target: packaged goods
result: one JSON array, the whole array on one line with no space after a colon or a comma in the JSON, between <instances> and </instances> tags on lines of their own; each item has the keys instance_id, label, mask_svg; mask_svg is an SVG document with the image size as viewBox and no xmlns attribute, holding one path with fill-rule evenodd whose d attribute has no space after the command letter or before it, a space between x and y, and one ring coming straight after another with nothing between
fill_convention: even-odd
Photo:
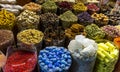
<instances>
[{"instance_id":1,"label":"packaged goods","mask_svg":"<svg viewBox=\"0 0 120 72\"><path fill-rule=\"evenodd\" d=\"M75 39L71 40L68 46L68 48L72 55L73 59L73 63L71 69L72 71L70 72L93 72L93 70L96 58L97 52L97 45L94 40L93 40L86 38L82 35L76 35Z\"/></svg>"},{"instance_id":2,"label":"packaged goods","mask_svg":"<svg viewBox=\"0 0 120 72\"><path fill-rule=\"evenodd\" d=\"M22 12L16 19L16 23L19 31L27 29L38 29L39 21L40 18L39 15L38 16L35 12L28 10L26 10Z\"/></svg>"},{"instance_id":3,"label":"packaged goods","mask_svg":"<svg viewBox=\"0 0 120 72\"><path fill-rule=\"evenodd\" d=\"M38 60L40 68L40 72L67 72L69 69L71 65L72 61L71 56L69 51L63 47L49 46L51 47L46 47L45 49L40 51L39 53Z\"/></svg>"},{"instance_id":4,"label":"packaged goods","mask_svg":"<svg viewBox=\"0 0 120 72\"><path fill-rule=\"evenodd\" d=\"M93 13L91 17L94 18L95 22L98 26L102 26L107 25L109 21L109 17L102 13L99 14L95 13L94 14Z\"/></svg>"},{"instance_id":5,"label":"packaged goods","mask_svg":"<svg viewBox=\"0 0 120 72\"><path fill-rule=\"evenodd\" d=\"M90 24L93 23L94 20L88 12L83 12L77 15L78 18L78 22L84 25L85 26Z\"/></svg>"},{"instance_id":6,"label":"packaged goods","mask_svg":"<svg viewBox=\"0 0 120 72\"><path fill-rule=\"evenodd\" d=\"M14 25L15 19L15 15L13 13L9 12L4 9L3 8L0 12L0 29L5 29L12 30L15 24Z\"/></svg>"},{"instance_id":7,"label":"packaged goods","mask_svg":"<svg viewBox=\"0 0 120 72\"><path fill-rule=\"evenodd\" d=\"M42 32L34 29L27 29L27 30L24 30L19 33L18 34L17 36L18 43L24 44L23 45L28 45L29 46L29 45L32 45L35 46L37 48L37 50L40 50L42 46L42 40L43 40L44 34ZM32 49L28 48L28 50L32 50ZM35 48L33 47L33 48ZM34 49L33 49L34 50Z\"/></svg>"},{"instance_id":8,"label":"packaged goods","mask_svg":"<svg viewBox=\"0 0 120 72\"><path fill-rule=\"evenodd\" d=\"M46 1L46 2L42 4L42 9L43 13L51 12L52 13L56 13L57 11L57 6L54 1L51 1L50 0Z\"/></svg>"},{"instance_id":9,"label":"packaged goods","mask_svg":"<svg viewBox=\"0 0 120 72\"><path fill-rule=\"evenodd\" d=\"M5 55L8 47L8 46L12 46L14 43L14 39L13 32L9 30L0 30L0 49Z\"/></svg>"},{"instance_id":10,"label":"packaged goods","mask_svg":"<svg viewBox=\"0 0 120 72\"><path fill-rule=\"evenodd\" d=\"M95 72L113 72L115 65L118 59L119 54L119 50L111 43L109 42L105 42L107 43L98 43L98 48L97 55L98 53L95 67Z\"/></svg>"},{"instance_id":11,"label":"packaged goods","mask_svg":"<svg viewBox=\"0 0 120 72\"><path fill-rule=\"evenodd\" d=\"M32 52L21 50L16 50L18 49L15 50L14 48L10 47L8 50L7 55L8 55L6 63L4 67L3 68L3 72L12 72L10 71L15 72L32 72L34 70L37 63L37 53L36 52ZM13 52L12 50L13 48Z\"/></svg>"},{"instance_id":12,"label":"packaged goods","mask_svg":"<svg viewBox=\"0 0 120 72\"><path fill-rule=\"evenodd\" d=\"M78 19L77 16L76 16L71 12L73 11L66 11L66 12L60 15L59 17L61 21L63 29L64 28L65 29L70 27L73 23L77 23Z\"/></svg>"},{"instance_id":13,"label":"packaged goods","mask_svg":"<svg viewBox=\"0 0 120 72\"><path fill-rule=\"evenodd\" d=\"M101 30L103 29L100 29L97 25L93 24L89 25L88 24L85 28L85 32L86 32L88 38L95 39L95 40L98 39L103 39L105 37L105 33Z\"/></svg>"}]
</instances>

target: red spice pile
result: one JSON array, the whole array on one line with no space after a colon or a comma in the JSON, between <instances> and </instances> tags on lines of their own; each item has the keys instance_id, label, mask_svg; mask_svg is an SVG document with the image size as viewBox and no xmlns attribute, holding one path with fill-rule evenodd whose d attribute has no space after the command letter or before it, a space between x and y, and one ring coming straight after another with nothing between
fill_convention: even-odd
<instances>
[{"instance_id":1,"label":"red spice pile","mask_svg":"<svg viewBox=\"0 0 120 72\"><path fill-rule=\"evenodd\" d=\"M4 67L3 71L6 72L32 72L34 69L36 65L37 61L37 57L36 53L34 53L23 51L17 51L13 53L8 57L5 67L4 65Z\"/></svg>"}]
</instances>

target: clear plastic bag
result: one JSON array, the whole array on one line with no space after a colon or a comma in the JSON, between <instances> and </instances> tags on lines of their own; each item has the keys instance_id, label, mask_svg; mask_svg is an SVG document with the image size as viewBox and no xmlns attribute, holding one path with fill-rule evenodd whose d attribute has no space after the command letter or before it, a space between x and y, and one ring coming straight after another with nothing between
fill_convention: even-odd
<instances>
[{"instance_id":1,"label":"clear plastic bag","mask_svg":"<svg viewBox=\"0 0 120 72\"><path fill-rule=\"evenodd\" d=\"M15 72L32 72L34 70L37 63L37 52L36 51L32 52L26 51L19 48L18 49L13 47L9 47L7 53L7 60L5 66L3 68L3 72L12 72L10 71Z\"/></svg>"},{"instance_id":2,"label":"clear plastic bag","mask_svg":"<svg viewBox=\"0 0 120 72\"><path fill-rule=\"evenodd\" d=\"M71 67L71 71L74 72L93 72L94 65L96 60L97 50L97 45L94 40L93 40L86 38L82 35L77 35L75 38L75 40L71 40L68 46L68 48L72 55L73 61L73 63Z\"/></svg>"}]
</instances>

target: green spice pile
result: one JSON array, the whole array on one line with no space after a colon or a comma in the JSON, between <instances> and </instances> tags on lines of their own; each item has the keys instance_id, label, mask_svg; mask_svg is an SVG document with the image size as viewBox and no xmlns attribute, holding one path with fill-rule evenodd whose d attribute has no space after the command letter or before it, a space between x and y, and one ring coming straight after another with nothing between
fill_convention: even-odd
<instances>
[{"instance_id":1,"label":"green spice pile","mask_svg":"<svg viewBox=\"0 0 120 72\"><path fill-rule=\"evenodd\" d=\"M65 30L65 34L68 38L73 39L74 39L76 35L85 34L83 33L84 29L84 26L79 24L73 24L71 27Z\"/></svg>"},{"instance_id":2,"label":"green spice pile","mask_svg":"<svg viewBox=\"0 0 120 72\"><path fill-rule=\"evenodd\" d=\"M77 16L76 16L70 11L66 11L66 12L60 15L59 17L62 23L63 28L67 28L71 26L71 24L77 23L78 19Z\"/></svg>"},{"instance_id":3,"label":"green spice pile","mask_svg":"<svg viewBox=\"0 0 120 72\"><path fill-rule=\"evenodd\" d=\"M15 16L13 13L9 12L4 9L3 8L0 12L0 29L5 29L12 30L14 26Z\"/></svg>"},{"instance_id":4,"label":"green spice pile","mask_svg":"<svg viewBox=\"0 0 120 72\"><path fill-rule=\"evenodd\" d=\"M87 35L88 38L95 39L101 39L105 37L105 33L96 25L94 24L90 24L92 25L89 25L85 27L85 31Z\"/></svg>"},{"instance_id":5,"label":"green spice pile","mask_svg":"<svg viewBox=\"0 0 120 72\"><path fill-rule=\"evenodd\" d=\"M93 15L92 13L92 18L96 19L95 20L95 23L99 26L103 26L107 24L108 24L109 20L108 16L104 15L106 14L100 13L101 14L94 13Z\"/></svg>"},{"instance_id":6,"label":"green spice pile","mask_svg":"<svg viewBox=\"0 0 120 72\"><path fill-rule=\"evenodd\" d=\"M57 27L59 24L59 20L58 16L54 13L45 13L41 15L40 16L40 24L44 29L50 27L54 28L53 29L57 28Z\"/></svg>"},{"instance_id":7,"label":"green spice pile","mask_svg":"<svg viewBox=\"0 0 120 72\"><path fill-rule=\"evenodd\" d=\"M37 44L41 42L43 38L44 34L40 31L33 29L26 29L28 30L24 30L19 33L18 33L17 37L18 41L19 41L26 44Z\"/></svg>"},{"instance_id":8,"label":"green spice pile","mask_svg":"<svg viewBox=\"0 0 120 72\"><path fill-rule=\"evenodd\" d=\"M23 30L32 28L33 29L37 29L38 28L39 20L40 19L39 15L36 15L36 13L28 10L26 10L22 12L17 18L16 22L19 29L19 30Z\"/></svg>"},{"instance_id":9,"label":"green spice pile","mask_svg":"<svg viewBox=\"0 0 120 72\"><path fill-rule=\"evenodd\" d=\"M73 9L75 13L78 13L82 12L87 11L87 7L81 2L79 2L73 5Z\"/></svg>"},{"instance_id":10,"label":"green spice pile","mask_svg":"<svg viewBox=\"0 0 120 72\"><path fill-rule=\"evenodd\" d=\"M55 29L47 28L44 33L45 35L44 42L46 43L43 45L48 46L64 46L65 41L65 37L64 30L63 31L61 27L57 27L57 29L53 30Z\"/></svg>"},{"instance_id":11,"label":"green spice pile","mask_svg":"<svg viewBox=\"0 0 120 72\"><path fill-rule=\"evenodd\" d=\"M46 2L42 4L42 8L44 13L49 12L56 13L57 11L57 6L54 1L48 1L50 0L46 1Z\"/></svg>"}]
</instances>

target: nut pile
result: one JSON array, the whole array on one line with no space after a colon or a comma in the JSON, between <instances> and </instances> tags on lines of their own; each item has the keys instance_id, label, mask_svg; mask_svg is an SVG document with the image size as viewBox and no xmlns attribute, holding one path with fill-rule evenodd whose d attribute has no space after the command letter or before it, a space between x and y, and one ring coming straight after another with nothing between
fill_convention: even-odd
<instances>
[{"instance_id":1,"label":"nut pile","mask_svg":"<svg viewBox=\"0 0 120 72\"><path fill-rule=\"evenodd\" d=\"M95 13L94 14L93 13L91 17L95 19L95 23L99 26L103 26L107 24L108 24L109 20L109 17L105 15L102 13L99 14Z\"/></svg>"},{"instance_id":2,"label":"nut pile","mask_svg":"<svg viewBox=\"0 0 120 72\"><path fill-rule=\"evenodd\" d=\"M0 12L0 29L5 29L12 30L15 24L14 25L15 19L15 15L13 13L9 12L4 9L3 8Z\"/></svg>"},{"instance_id":3,"label":"nut pile","mask_svg":"<svg viewBox=\"0 0 120 72\"><path fill-rule=\"evenodd\" d=\"M66 12L60 15L59 17L62 23L63 28L67 28L71 26L71 24L76 23L77 23L78 19L77 16L76 16L71 12L73 11L66 11Z\"/></svg>"},{"instance_id":4,"label":"nut pile","mask_svg":"<svg viewBox=\"0 0 120 72\"><path fill-rule=\"evenodd\" d=\"M41 42L43 38L43 36L44 36L42 32L34 29L26 29L28 30L24 30L19 33L18 33L17 37L18 41L23 42L21 43L32 44L37 44Z\"/></svg>"},{"instance_id":5,"label":"nut pile","mask_svg":"<svg viewBox=\"0 0 120 72\"><path fill-rule=\"evenodd\" d=\"M40 19L39 15L36 15L36 13L28 10L26 10L22 12L17 18L16 22L19 30L23 30L32 28L33 29L38 29L39 19Z\"/></svg>"},{"instance_id":6,"label":"nut pile","mask_svg":"<svg viewBox=\"0 0 120 72\"><path fill-rule=\"evenodd\" d=\"M101 30L103 29L100 29L96 24L93 24L89 25L85 27L85 31L87 35L88 38L95 39L103 39L105 37L105 33Z\"/></svg>"},{"instance_id":7,"label":"nut pile","mask_svg":"<svg viewBox=\"0 0 120 72\"><path fill-rule=\"evenodd\" d=\"M46 1L46 2L42 4L42 9L44 14L45 13L49 12L56 13L57 11L57 6L54 1L51 1L50 0Z\"/></svg>"}]
</instances>

